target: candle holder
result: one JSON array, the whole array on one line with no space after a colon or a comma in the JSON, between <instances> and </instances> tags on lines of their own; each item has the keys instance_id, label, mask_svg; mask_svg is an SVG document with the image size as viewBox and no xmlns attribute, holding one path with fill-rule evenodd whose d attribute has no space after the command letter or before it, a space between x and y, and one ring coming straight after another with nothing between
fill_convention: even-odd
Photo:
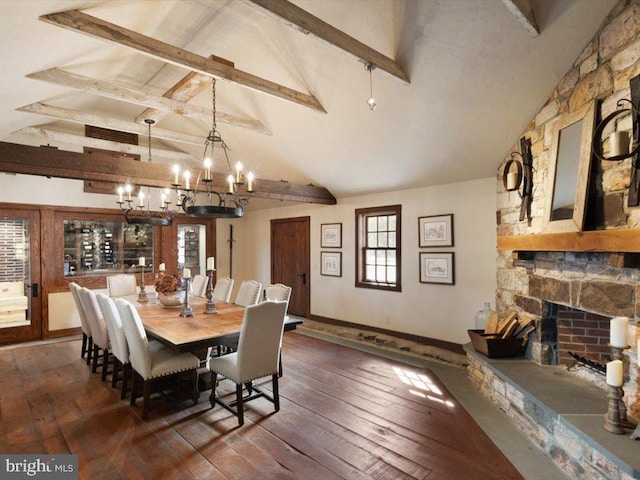
<instances>
[{"instance_id":1,"label":"candle holder","mask_svg":"<svg viewBox=\"0 0 640 480\"><path fill-rule=\"evenodd\" d=\"M624 391L622 386L614 388L618 388L620 401L619 400L620 422L621 426L628 428L635 428L636 424L630 420L627 415L627 410L626 405L623 399L624 397ZM620 360L624 363L623 351L631 346L621 347L617 347L610 344L609 346L613 349L613 356L614 360ZM624 373L623 375L623 385L624 383Z\"/></svg>"},{"instance_id":2,"label":"candle holder","mask_svg":"<svg viewBox=\"0 0 640 480\"><path fill-rule=\"evenodd\" d=\"M625 431L621 424L620 409L621 397L619 391L619 387L609 385L608 398L608 410L606 416L606 421L604 425L606 431L616 434L624 434Z\"/></svg>"},{"instance_id":3,"label":"candle holder","mask_svg":"<svg viewBox=\"0 0 640 480\"><path fill-rule=\"evenodd\" d=\"M193 317L194 315L189 302L189 293L191 286L191 278L185 278L185 294L184 303L181 310L179 316L187 318L188 317Z\"/></svg>"},{"instance_id":4,"label":"candle holder","mask_svg":"<svg viewBox=\"0 0 640 480\"><path fill-rule=\"evenodd\" d=\"M208 276L207 302L206 304L204 314L216 314L218 313L215 307L215 302L213 296L213 275L216 269L210 269L212 270L207 270Z\"/></svg>"},{"instance_id":5,"label":"candle holder","mask_svg":"<svg viewBox=\"0 0 640 480\"><path fill-rule=\"evenodd\" d=\"M148 301L147 295L145 291L144 274L144 265L141 265L141 279L140 290L138 298L138 302L141 303L149 302Z\"/></svg>"}]
</instances>

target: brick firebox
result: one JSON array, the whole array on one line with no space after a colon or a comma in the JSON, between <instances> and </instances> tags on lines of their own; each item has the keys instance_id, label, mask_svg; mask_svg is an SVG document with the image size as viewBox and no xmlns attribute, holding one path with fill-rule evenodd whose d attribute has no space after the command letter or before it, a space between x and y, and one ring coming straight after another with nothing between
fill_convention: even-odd
<instances>
[{"instance_id":1,"label":"brick firebox","mask_svg":"<svg viewBox=\"0 0 640 480\"><path fill-rule=\"evenodd\" d=\"M608 345L610 338L609 326L610 318L560 305L557 307L558 363L562 365L572 365L575 360L568 352L572 352L580 356L604 365L611 359L611 349Z\"/></svg>"}]
</instances>

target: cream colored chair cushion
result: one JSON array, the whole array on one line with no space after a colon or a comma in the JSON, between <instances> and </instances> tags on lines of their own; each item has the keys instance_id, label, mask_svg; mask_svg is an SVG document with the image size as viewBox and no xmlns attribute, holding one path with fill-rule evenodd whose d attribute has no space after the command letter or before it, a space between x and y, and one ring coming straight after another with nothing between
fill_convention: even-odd
<instances>
[{"instance_id":1,"label":"cream colored chair cushion","mask_svg":"<svg viewBox=\"0 0 640 480\"><path fill-rule=\"evenodd\" d=\"M71 294L79 314L81 324L81 328L83 332L89 337L91 336L91 330L88 322L83 308L81 302L79 295L79 290L82 288L76 283L72 281L69 285Z\"/></svg>"},{"instance_id":2,"label":"cream colored chair cushion","mask_svg":"<svg viewBox=\"0 0 640 480\"><path fill-rule=\"evenodd\" d=\"M102 293L97 293L96 298L106 324L111 346L111 353L123 364L129 363L129 351L120 315L112 298Z\"/></svg>"},{"instance_id":3,"label":"cream colored chair cushion","mask_svg":"<svg viewBox=\"0 0 640 480\"><path fill-rule=\"evenodd\" d=\"M241 283L235 302L238 305L246 307L257 304L259 300L262 287L262 284L256 281L252 280L246 280Z\"/></svg>"},{"instance_id":4,"label":"cream colored chair cushion","mask_svg":"<svg viewBox=\"0 0 640 480\"><path fill-rule=\"evenodd\" d=\"M107 277L107 284L109 296L114 297L118 297L136 295L137 293L136 277L132 274L118 274Z\"/></svg>"},{"instance_id":5,"label":"cream colored chair cushion","mask_svg":"<svg viewBox=\"0 0 640 480\"><path fill-rule=\"evenodd\" d=\"M213 297L214 301L226 302L227 304L230 300L231 294L234 284L234 280L228 277L217 279L213 292Z\"/></svg>"},{"instance_id":6,"label":"cream colored chair cushion","mask_svg":"<svg viewBox=\"0 0 640 480\"><path fill-rule=\"evenodd\" d=\"M292 288L283 284L279 283L277 284L270 285L265 288L265 296L266 300L277 301L284 301L288 303L290 299Z\"/></svg>"},{"instance_id":7,"label":"cream colored chair cushion","mask_svg":"<svg viewBox=\"0 0 640 480\"><path fill-rule=\"evenodd\" d=\"M194 296L205 297L208 283L208 279L205 275L198 274L193 277L192 284L192 292Z\"/></svg>"},{"instance_id":8,"label":"cream colored chair cushion","mask_svg":"<svg viewBox=\"0 0 640 480\"><path fill-rule=\"evenodd\" d=\"M95 292L84 287L81 287L79 291L79 297L88 322L91 330L91 335L93 340L93 344L103 349L109 349L109 338L106 324L96 299Z\"/></svg>"}]
</instances>

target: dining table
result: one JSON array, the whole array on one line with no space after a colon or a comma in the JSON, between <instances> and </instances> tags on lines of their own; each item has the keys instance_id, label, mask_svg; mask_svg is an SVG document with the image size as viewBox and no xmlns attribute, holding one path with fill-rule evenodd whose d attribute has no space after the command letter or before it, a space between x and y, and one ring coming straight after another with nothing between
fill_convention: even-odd
<instances>
[{"instance_id":1,"label":"dining table","mask_svg":"<svg viewBox=\"0 0 640 480\"><path fill-rule=\"evenodd\" d=\"M215 301L216 314L205 313L206 298L198 297L190 297L190 304L193 317L180 317L181 307L173 308L168 308L159 303L155 294L150 294L148 302L143 303L137 302L137 297L129 299L137 310L148 336L155 339L179 353L191 352L221 345L234 345L238 342L244 316L245 308L235 304ZM284 331L293 330L303 322L300 318L285 316Z\"/></svg>"}]
</instances>

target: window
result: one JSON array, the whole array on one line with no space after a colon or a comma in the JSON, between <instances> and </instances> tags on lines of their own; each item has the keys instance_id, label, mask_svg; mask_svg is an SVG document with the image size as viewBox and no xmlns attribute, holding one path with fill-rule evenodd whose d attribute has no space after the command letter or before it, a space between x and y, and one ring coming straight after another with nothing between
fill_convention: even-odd
<instances>
[{"instance_id":1,"label":"window","mask_svg":"<svg viewBox=\"0 0 640 480\"><path fill-rule=\"evenodd\" d=\"M401 292L401 205L390 206L361 209L356 209L356 238L357 246L356 269L356 287L381 289Z\"/></svg>"}]
</instances>

